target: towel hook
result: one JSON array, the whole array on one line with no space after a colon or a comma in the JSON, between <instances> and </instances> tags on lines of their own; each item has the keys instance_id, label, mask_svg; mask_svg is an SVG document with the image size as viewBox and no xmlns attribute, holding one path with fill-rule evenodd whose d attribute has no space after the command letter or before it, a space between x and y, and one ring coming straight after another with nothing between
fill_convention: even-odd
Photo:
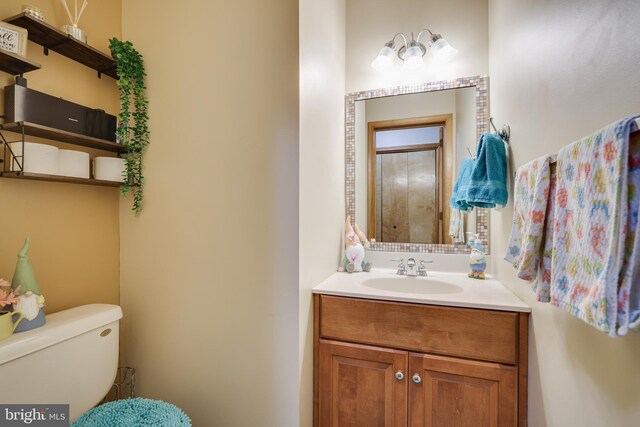
<instances>
[{"instance_id":1,"label":"towel hook","mask_svg":"<svg viewBox=\"0 0 640 427\"><path fill-rule=\"evenodd\" d=\"M505 142L509 143L510 137L510 126L506 124L504 124L501 129L499 133L499 134Z\"/></svg>"},{"instance_id":2,"label":"towel hook","mask_svg":"<svg viewBox=\"0 0 640 427\"><path fill-rule=\"evenodd\" d=\"M498 133L498 131L493 121L493 117L489 117L489 122L495 133Z\"/></svg>"},{"instance_id":3,"label":"towel hook","mask_svg":"<svg viewBox=\"0 0 640 427\"><path fill-rule=\"evenodd\" d=\"M499 131L494 124L493 117L489 117L489 121L491 126L496 134L501 137L504 141L508 143L510 138L510 126L506 124L503 125Z\"/></svg>"},{"instance_id":4,"label":"towel hook","mask_svg":"<svg viewBox=\"0 0 640 427\"><path fill-rule=\"evenodd\" d=\"M470 157L473 158L474 158L474 156L471 151L469 147L467 147L467 151L468 151Z\"/></svg>"}]
</instances>

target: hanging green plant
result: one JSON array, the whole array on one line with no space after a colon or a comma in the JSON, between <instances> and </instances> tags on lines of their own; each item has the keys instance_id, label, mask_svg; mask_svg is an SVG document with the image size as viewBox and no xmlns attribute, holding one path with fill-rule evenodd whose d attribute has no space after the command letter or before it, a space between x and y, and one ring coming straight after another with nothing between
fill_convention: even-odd
<instances>
[{"instance_id":1,"label":"hanging green plant","mask_svg":"<svg viewBox=\"0 0 640 427\"><path fill-rule=\"evenodd\" d=\"M146 96L145 73L143 58L130 42L111 38L110 43L110 49L115 62L118 78L117 83L120 89L120 98L121 110L119 114L119 123L116 133L122 143L128 150L125 160L126 166L126 175L125 180L121 187L121 193L124 195L131 191L133 195L133 210L138 214L142 208L143 191L142 158L145 147L149 144L148 113L148 100Z\"/></svg>"}]
</instances>

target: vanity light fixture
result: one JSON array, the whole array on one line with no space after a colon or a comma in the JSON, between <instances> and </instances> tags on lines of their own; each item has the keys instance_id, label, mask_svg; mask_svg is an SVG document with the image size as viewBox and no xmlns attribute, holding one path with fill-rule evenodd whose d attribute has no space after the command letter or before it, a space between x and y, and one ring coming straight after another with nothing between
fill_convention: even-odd
<instances>
[{"instance_id":1,"label":"vanity light fixture","mask_svg":"<svg viewBox=\"0 0 640 427\"><path fill-rule=\"evenodd\" d=\"M434 34L428 29L423 29L415 39L413 33L411 33L411 41L407 42L406 36L402 33L398 33L388 42L384 46L371 64L374 69L381 71L392 68L396 49L395 39L399 36L403 38L404 45L397 50L397 56L404 62L402 70L410 70L420 68L424 63L423 57L427 50L425 45L420 42L420 38L424 32L428 32L430 36L428 44L431 52L435 60L439 62L446 62L453 58L457 53L457 49L453 48L440 34Z\"/></svg>"}]
</instances>

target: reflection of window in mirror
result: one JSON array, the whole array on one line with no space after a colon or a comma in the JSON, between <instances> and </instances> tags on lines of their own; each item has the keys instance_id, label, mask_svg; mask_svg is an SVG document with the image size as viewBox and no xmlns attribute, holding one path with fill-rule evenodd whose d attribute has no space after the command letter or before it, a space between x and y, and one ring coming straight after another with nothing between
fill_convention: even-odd
<instances>
[{"instance_id":1,"label":"reflection of window in mirror","mask_svg":"<svg viewBox=\"0 0 640 427\"><path fill-rule=\"evenodd\" d=\"M451 193L452 149L451 144L452 114L403 119L368 122L368 224L373 225L368 227L369 237L384 242L440 244L452 242L448 236L448 221L443 220L449 217L448 199Z\"/></svg>"}]
</instances>

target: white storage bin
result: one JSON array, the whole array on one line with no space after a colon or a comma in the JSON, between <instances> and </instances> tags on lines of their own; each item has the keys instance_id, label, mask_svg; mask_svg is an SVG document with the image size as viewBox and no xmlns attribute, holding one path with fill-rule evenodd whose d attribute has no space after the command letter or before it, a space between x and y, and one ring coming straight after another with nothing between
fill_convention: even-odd
<instances>
[{"instance_id":1,"label":"white storage bin","mask_svg":"<svg viewBox=\"0 0 640 427\"><path fill-rule=\"evenodd\" d=\"M58 174L64 176L90 179L90 158L88 153L80 151L74 150L60 149L58 157Z\"/></svg>"},{"instance_id":2,"label":"white storage bin","mask_svg":"<svg viewBox=\"0 0 640 427\"><path fill-rule=\"evenodd\" d=\"M18 161L23 165L23 171L33 173L54 175L58 175L58 162L59 148L50 145L30 142L24 142L24 150L25 152L23 157L11 160L10 167L12 171L20 171ZM22 142L15 142L9 144L13 153L17 156L22 156Z\"/></svg>"},{"instance_id":3,"label":"white storage bin","mask_svg":"<svg viewBox=\"0 0 640 427\"><path fill-rule=\"evenodd\" d=\"M107 157L96 157L94 160L94 179L101 180L119 182L123 182L123 176L125 169L125 160L121 158Z\"/></svg>"}]
</instances>

